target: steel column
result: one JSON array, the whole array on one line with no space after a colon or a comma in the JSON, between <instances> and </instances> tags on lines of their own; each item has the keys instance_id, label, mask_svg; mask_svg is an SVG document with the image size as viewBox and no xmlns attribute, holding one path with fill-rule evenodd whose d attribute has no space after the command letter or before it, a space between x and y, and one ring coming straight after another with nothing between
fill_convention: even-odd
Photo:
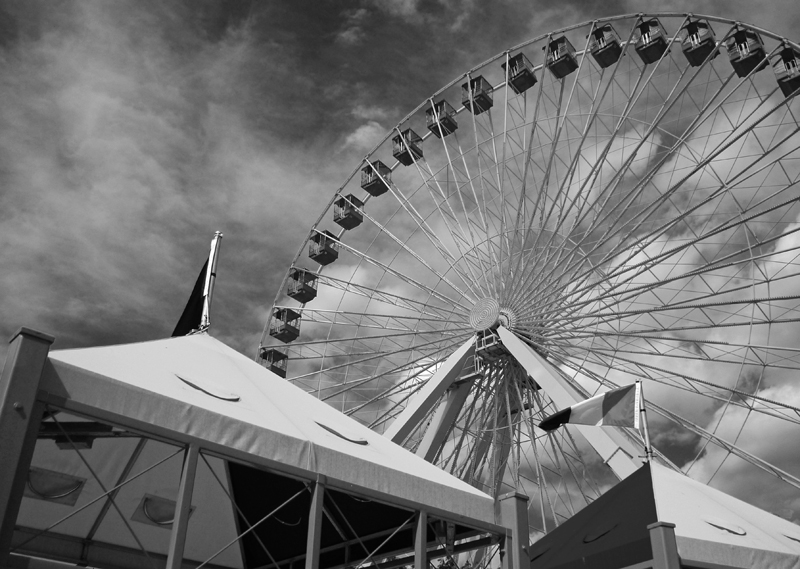
<instances>
[{"instance_id":1,"label":"steel column","mask_svg":"<svg viewBox=\"0 0 800 569\"><path fill-rule=\"evenodd\" d=\"M326 477L320 474L314 487L310 509L307 538L307 542L305 562L305 569L319 569L319 563L321 538L323 515L323 508Z\"/></svg>"},{"instance_id":2,"label":"steel column","mask_svg":"<svg viewBox=\"0 0 800 569\"><path fill-rule=\"evenodd\" d=\"M427 569L428 564L427 551L427 513L424 511L419 511L417 515L414 543L414 569Z\"/></svg>"},{"instance_id":3,"label":"steel column","mask_svg":"<svg viewBox=\"0 0 800 569\"><path fill-rule=\"evenodd\" d=\"M474 354L474 340L471 336L468 341L446 359L431 379L427 381L424 385L386 431L383 436L400 445L425 416L460 374L467 359Z\"/></svg>"},{"instance_id":4,"label":"steel column","mask_svg":"<svg viewBox=\"0 0 800 569\"><path fill-rule=\"evenodd\" d=\"M187 530L197 466L199 451L199 447L195 444L190 444L185 452L183 467L168 553L166 569L181 569L183 560L185 541Z\"/></svg>"},{"instance_id":5,"label":"steel column","mask_svg":"<svg viewBox=\"0 0 800 569\"><path fill-rule=\"evenodd\" d=\"M435 413L416 452L417 456L422 456L427 462L433 462L452 427L468 396L474 382L474 377L453 385L446 393Z\"/></svg>"},{"instance_id":6,"label":"steel column","mask_svg":"<svg viewBox=\"0 0 800 569\"><path fill-rule=\"evenodd\" d=\"M0 452L0 519L0 566L6 566L16 520L44 408L43 404L35 402L43 369L54 337L28 328L22 328L11 338L11 344L0 378Z\"/></svg>"}]
</instances>

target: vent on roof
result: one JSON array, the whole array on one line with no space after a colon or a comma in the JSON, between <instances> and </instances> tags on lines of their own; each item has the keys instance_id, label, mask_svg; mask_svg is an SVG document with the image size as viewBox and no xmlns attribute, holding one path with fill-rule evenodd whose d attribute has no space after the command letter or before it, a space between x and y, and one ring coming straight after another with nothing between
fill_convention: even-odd
<instances>
[{"instance_id":1,"label":"vent on roof","mask_svg":"<svg viewBox=\"0 0 800 569\"><path fill-rule=\"evenodd\" d=\"M369 444L367 440L359 436L355 435L347 435L343 434L337 430L322 423L315 421L315 423L327 431L349 442L361 445L367 445Z\"/></svg>"},{"instance_id":2,"label":"vent on roof","mask_svg":"<svg viewBox=\"0 0 800 569\"><path fill-rule=\"evenodd\" d=\"M186 384L206 394L221 400L236 402L240 400L240 398L237 394L223 391L217 387L195 379L196 378L188 379L182 375L175 374L178 378Z\"/></svg>"},{"instance_id":3,"label":"vent on roof","mask_svg":"<svg viewBox=\"0 0 800 569\"><path fill-rule=\"evenodd\" d=\"M131 517L131 520L150 525L170 529L174 520L176 507L176 502L168 499L148 494L145 494ZM195 507L191 505L189 513L190 517Z\"/></svg>"},{"instance_id":4,"label":"vent on roof","mask_svg":"<svg viewBox=\"0 0 800 569\"><path fill-rule=\"evenodd\" d=\"M590 543L599 539L612 531L618 525L615 521L611 523L607 523L600 525L592 530L584 536L583 541L585 543Z\"/></svg>"},{"instance_id":5,"label":"vent on roof","mask_svg":"<svg viewBox=\"0 0 800 569\"><path fill-rule=\"evenodd\" d=\"M87 479L49 470L31 466L23 496L66 505L74 506Z\"/></svg>"},{"instance_id":6,"label":"vent on roof","mask_svg":"<svg viewBox=\"0 0 800 569\"><path fill-rule=\"evenodd\" d=\"M735 535L744 536L748 532L739 526L721 518L715 517L707 517L702 519L708 524L716 528Z\"/></svg>"},{"instance_id":7,"label":"vent on roof","mask_svg":"<svg viewBox=\"0 0 800 569\"><path fill-rule=\"evenodd\" d=\"M535 551L531 554L530 561L532 562L537 559L541 557L551 549L551 547L549 546L539 551Z\"/></svg>"}]
</instances>

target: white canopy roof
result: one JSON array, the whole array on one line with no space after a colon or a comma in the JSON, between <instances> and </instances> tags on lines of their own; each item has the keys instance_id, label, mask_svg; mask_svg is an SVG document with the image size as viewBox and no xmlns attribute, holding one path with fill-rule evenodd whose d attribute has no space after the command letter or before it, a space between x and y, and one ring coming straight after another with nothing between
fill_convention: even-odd
<instances>
[{"instance_id":1,"label":"white canopy roof","mask_svg":"<svg viewBox=\"0 0 800 569\"><path fill-rule=\"evenodd\" d=\"M386 497L391 502L423 506L427 510L494 524L495 518L492 498L398 446L204 333L141 343L92 348L52 351L41 384L53 401L67 400L69 409L112 422L123 420L130 429L139 425L175 440L201 440L208 447L286 472L310 478L325 474L332 484Z\"/></svg>"},{"instance_id":2,"label":"white canopy roof","mask_svg":"<svg viewBox=\"0 0 800 569\"><path fill-rule=\"evenodd\" d=\"M554 569L575 564L613 568L649 566L652 553L648 525L661 521L673 524L677 547L682 566L695 567L797 569L800 565L800 527L792 523L651 461L531 546L531 569Z\"/></svg>"}]
</instances>

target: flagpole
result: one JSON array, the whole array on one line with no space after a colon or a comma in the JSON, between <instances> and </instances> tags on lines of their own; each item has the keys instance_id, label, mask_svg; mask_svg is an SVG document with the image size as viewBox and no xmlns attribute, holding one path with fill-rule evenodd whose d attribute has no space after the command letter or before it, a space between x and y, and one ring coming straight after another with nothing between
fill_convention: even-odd
<instances>
[{"instance_id":1,"label":"flagpole","mask_svg":"<svg viewBox=\"0 0 800 569\"><path fill-rule=\"evenodd\" d=\"M217 230L211 242L208 264L203 295L203 308L201 320L200 330L206 330L210 325L210 309L216 276L216 271L220 242L223 234Z\"/></svg>"},{"instance_id":2,"label":"flagpole","mask_svg":"<svg viewBox=\"0 0 800 569\"><path fill-rule=\"evenodd\" d=\"M639 413L641 417L643 430L644 434L646 459L648 463L652 460L653 456L652 448L650 440L645 404L642 387L642 382L638 380L636 381L637 386L639 406Z\"/></svg>"}]
</instances>

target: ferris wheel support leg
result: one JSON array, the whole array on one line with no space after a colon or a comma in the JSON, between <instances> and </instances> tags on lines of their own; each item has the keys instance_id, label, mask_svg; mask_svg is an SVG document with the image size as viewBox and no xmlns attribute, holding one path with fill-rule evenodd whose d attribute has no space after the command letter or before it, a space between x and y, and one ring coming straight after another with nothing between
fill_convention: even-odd
<instances>
[{"instance_id":1,"label":"ferris wheel support leg","mask_svg":"<svg viewBox=\"0 0 800 569\"><path fill-rule=\"evenodd\" d=\"M452 354L447 359L411 400L408 405L399 415L383 435L400 445L433 407L440 398L460 375L465 363L474 353L474 338L470 337L468 341Z\"/></svg>"},{"instance_id":2,"label":"ferris wheel support leg","mask_svg":"<svg viewBox=\"0 0 800 569\"><path fill-rule=\"evenodd\" d=\"M496 501L501 499L500 494L506 470L508 458L510 454L512 441L510 417L506 412L499 414L495 423L496 437L494 452L491 462L492 471L491 472L492 496Z\"/></svg>"},{"instance_id":3,"label":"ferris wheel support leg","mask_svg":"<svg viewBox=\"0 0 800 569\"><path fill-rule=\"evenodd\" d=\"M416 454L423 457L427 462L433 462L451 429L469 394L475 378L471 377L455 383L447 391L443 400L439 405L433 417L417 450Z\"/></svg>"},{"instance_id":4,"label":"ferris wheel support leg","mask_svg":"<svg viewBox=\"0 0 800 569\"><path fill-rule=\"evenodd\" d=\"M560 410L586 399L583 395L565 381L548 361L528 346L513 333L502 326L497 329L505 347L552 400ZM636 458L642 451L636 447L620 433L613 429L588 426L570 425L576 428L609 466L618 478L622 479L630 475L643 464Z\"/></svg>"}]
</instances>

